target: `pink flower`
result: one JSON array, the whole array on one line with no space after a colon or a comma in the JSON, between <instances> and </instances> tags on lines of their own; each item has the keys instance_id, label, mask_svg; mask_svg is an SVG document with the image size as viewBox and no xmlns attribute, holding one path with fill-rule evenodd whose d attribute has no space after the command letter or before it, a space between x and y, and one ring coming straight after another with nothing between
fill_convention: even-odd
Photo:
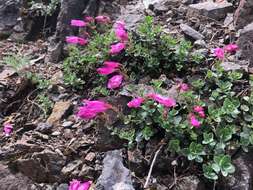
<instances>
[{"instance_id":1,"label":"pink flower","mask_svg":"<svg viewBox=\"0 0 253 190\"><path fill-rule=\"evenodd\" d=\"M4 130L3 128L4 132L4 133L6 136L10 136L10 134L11 134L13 130L13 126L9 123L5 123L7 124L4 124Z\"/></svg>"},{"instance_id":2,"label":"pink flower","mask_svg":"<svg viewBox=\"0 0 253 190\"><path fill-rule=\"evenodd\" d=\"M118 44L111 45L110 54L117 54L121 52L121 51L125 49L125 44L123 43L116 43Z\"/></svg>"},{"instance_id":3,"label":"pink flower","mask_svg":"<svg viewBox=\"0 0 253 190\"><path fill-rule=\"evenodd\" d=\"M74 44L85 45L89 42L87 40L76 36L67 36L66 38L66 42L70 44Z\"/></svg>"},{"instance_id":4,"label":"pink flower","mask_svg":"<svg viewBox=\"0 0 253 190\"><path fill-rule=\"evenodd\" d=\"M71 19L71 26L83 27L87 25L87 23L82 20L77 20L73 19L72 21Z\"/></svg>"},{"instance_id":5,"label":"pink flower","mask_svg":"<svg viewBox=\"0 0 253 190\"><path fill-rule=\"evenodd\" d=\"M104 64L106 67L114 68L118 68L120 65L120 63L112 61L105 61Z\"/></svg>"},{"instance_id":6,"label":"pink flower","mask_svg":"<svg viewBox=\"0 0 253 190\"><path fill-rule=\"evenodd\" d=\"M110 18L107 16L99 16L95 17L95 19L97 23L105 24L110 22Z\"/></svg>"},{"instance_id":7,"label":"pink flower","mask_svg":"<svg viewBox=\"0 0 253 190\"><path fill-rule=\"evenodd\" d=\"M190 116L190 121L191 125L197 128L199 128L201 124L196 118L193 114Z\"/></svg>"},{"instance_id":8,"label":"pink flower","mask_svg":"<svg viewBox=\"0 0 253 190\"><path fill-rule=\"evenodd\" d=\"M92 183L92 181L89 181L81 183L80 181L74 179L74 180L71 181L69 186L68 190L89 190L90 187Z\"/></svg>"},{"instance_id":9,"label":"pink flower","mask_svg":"<svg viewBox=\"0 0 253 190\"><path fill-rule=\"evenodd\" d=\"M201 118L205 118L205 114L204 111L202 111L198 112L198 113Z\"/></svg>"},{"instance_id":10,"label":"pink flower","mask_svg":"<svg viewBox=\"0 0 253 190\"><path fill-rule=\"evenodd\" d=\"M223 58L224 60L224 50L221 48L216 48L215 50L214 48L214 53L217 58L222 60Z\"/></svg>"},{"instance_id":11,"label":"pink flower","mask_svg":"<svg viewBox=\"0 0 253 190\"><path fill-rule=\"evenodd\" d=\"M95 19L94 18L90 16L87 16L83 19L87 22L90 23L95 21Z\"/></svg>"},{"instance_id":12,"label":"pink flower","mask_svg":"<svg viewBox=\"0 0 253 190\"><path fill-rule=\"evenodd\" d=\"M224 47L225 51L226 51L230 53L234 53L238 50L238 46L235 44L230 44L226 46L225 45L225 49Z\"/></svg>"},{"instance_id":13,"label":"pink flower","mask_svg":"<svg viewBox=\"0 0 253 190\"><path fill-rule=\"evenodd\" d=\"M141 105L145 100L145 99L141 97L137 97L139 98L136 98L132 100L129 102L128 102L127 106L130 108L137 108L141 106Z\"/></svg>"},{"instance_id":14,"label":"pink flower","mask_svg":"<svg viewBox=\"0 0 253 190\"><path fill-rule=\"evenodd\" d=\"M85 119L90 119L94 118L97 114L104 112L112 107L111 105L106 103L102 101L94 101L84 100L84 105L80 107L78 112L77 115L79 117Z\"/></svg>"},{"instance_id":15,"label":"pink flower","mask_svg":"<svg viewBox=\"0 0 253 190\"><path fill-rule=\"evenodd\" d=\"M189 88L188 84L184 83L181 83L179 86L180 91L185 92L189 90Z\"/></svg>"},{"instance_id":16,"label":"pink flower","mask_svg":"<svg viewBox=\"0 0 253 190\"><path fill-rule=\"evenodd\" d=\"M167 107L175 107L176 105L176 101L174 99L162 96L158 94L149 94L147 95L150 99L151 98L154 100Z\"/></svg>"},{"instance_id":17,"label":"pink flower","mask_svg":"<svg viewBox=\"0 0 253 190\"><path fill-rule=\"evenodd\" d=\"M193 110L198 113L204 111L204 108L201 106L194 106Z\"/></svg>"},{"instance_id":18,"label":"pink flower","mask_svg":"<svg viewBox=\"0 0 253 190\"><path fill-rule=\"evenodd\" d=\"M126 29L125 26L125 22L123 21L116 21L115 28L117 29L121 29L125 30Z\"/></svg>"},{"instance_id":19,"label":"pink flower","mask_svg":"<svg viewBox=\"0 0 253 190\"><path fill-rule=\"evenodd\" d=\"M108 75L114 72L116 69L112 67L100 67L102 68L98 68L97 71L99 74L104 75Z\"/></svg>"},{"instance_id":20,"label":"pink flower","mask_svg":"<svg viewBox=\"0 0 253 190\"><path fill-rule=\"evenodd\" d=\"M197 112L201 118L205 118L204 108L201 106L194 106L193 110L195 111L193 112Z\"/></svg>"},{"instance_id":21,"label":"pink flower","mask_svg":"<svg viewBox=\"0 0 253 190\"><path fill-rule=\"evenodd\" d=\"M120 87L121 83L122 83L123 77L122 75L117 75L113 76L113 77L109 79L107 86L109 89L114 89Z\"/></svg>"},{"instance_id":22,"label":"pink flower","mask_svg":"<svg viewBox=\"0 0 253 190\"><path fill-rule=\"evenodd\" d=\"M128 40L128 33L122 28L116 28L115 30L115 34L118 40L122 41L123 42L129 41Z\"/></svg>"}]
</instances>

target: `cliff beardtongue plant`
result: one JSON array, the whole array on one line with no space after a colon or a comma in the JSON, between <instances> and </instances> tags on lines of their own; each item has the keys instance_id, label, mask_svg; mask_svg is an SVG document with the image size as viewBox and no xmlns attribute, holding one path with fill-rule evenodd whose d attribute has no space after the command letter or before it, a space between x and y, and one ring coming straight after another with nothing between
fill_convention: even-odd
<instances>
[{"instance_id":1,"label":"cliff beardtongue plant","mask_svg":"<svg viewBox=\"0 0 253 190\"><path fill-rule=\"evenodd\" d=\"M158 94L154 94L153 93L149 94L146 96L158 102L166 107L175 107L176 105L176 101L174 99L162 96Z\"/></svg>"},{"instance_id":2,"label":"cliff beardtongue plant","mask_svg":"<svg viewBox=\"0 0 253 190\"><path fill-rule=\"evenodd\" d=\"M106 24L111 22L110 18L107 16L100 15L100 16L95 17L95 21L98 23L102 24Z\"/></svg>"},{"instance_id":3,"label":"cliff beardtongue plant","mask_svg":"<svg viewBox=\"0 0 253 190\"><path fill-rule=\"evenodd\" d=\"M94 101L84 100L84 105L80 107L78 112L77 115L79 117L83 119L92 119L96 117L99 113L102 113L109 109L113 108L112 107L111 105L106 103L102 101Z\"/></svg>"},{"instance_id":4,"label":"cliff beardtongue plant","mask_svg":"<svg viewBox=\"0 0 253 190\"><path fill-rule=\"evenodd\" d=\"M219 59L222 60L224 59L224 50L221 48L215 48L214 51L215 56Z\"/></svg>"},{"instance_id":5,"label":"cliff beardtongue plant","mask_svg":"<svg viewBox=\"0 0 253 190\"><path fill-rule=\"evenodd\" d=\"M82 20L78 20L75 19L71 20L71 26L83 27L87 25L87 23Z\"/></svg>"},{"instance_id":6,"label":"cliff beardtongue plant","mask_svg":"<svg viewBox=\"0 0 253 190\"><path fill-rule=\"evenodd\" d=\"M10 136L13 130L13 126L9 123L5 123L4 126L3 131L4 129L3 133L4 131L5 136Z\"/></svg>"},{"instance_id":7,"label":"cliff beardtongue plant","mask_svg":"<svg viewBox=\"0 0 253 190\"><path fill-rule=\"evenodd\" d=\"M236 44L230 44L226 46L225 46L224 50L227 52L231 53L235 53L239 48Z\"/></svg>"},{"instance_id":8,"label":"cliff beardtongue plant","mask_svg":"<svg viewBox=\"0 0 253 190\"><path fill-rule=\"evenodd\" d=\"M68 190L89 190L92 183L92 181L82 182L78 180L75 179L71 181L69 186Z\"/></svg>"},{"instance_id":9,"label":"cliff beardtongue plant","mask_svg":"<svg viewBox=\"0 0 253 190\"><path fill-rule=\"evenodd\" d=\"M139 108L141 105L145 100L144 98L140 97L136 98L135 98L129 102L128 102L127 106L130 108Z\"/></svg>"},{"instance_id":10,"label":"cliff beardtongue plant","mask_svg":"<svg viewBox=\"0 0 253 190\"><path fill-rule=\"evenodd\" d=\"M113 76L113 77L109 79L107 86L109 89L115 89L120 87L122 83L123 79L123 76L121 75L117 75Z\"/></svg>"},{"instance_id":11,"label":"cliff beardtongue plant","mask_svg":"<svg viewBox=\"0 0 253 190\"><path fill-rule=\"evenodd\" d=\"M86 45L88 42L89 41L80 37L74 36L67 36L66 38L66 42L70 44L73 44Z\"/></svg>"},{"instance_id":12,"label":"cliff beardtongue plant","mask_svg":"<svg viewBox=\"0 0 253 190\"><path fill-rule=\"evenodd\" d=\"M113 54L114 55L119 53L125 49L126 47L126 45L124 43L121 42L111 45L110 54Z\"/></svg>"}]
</instances>

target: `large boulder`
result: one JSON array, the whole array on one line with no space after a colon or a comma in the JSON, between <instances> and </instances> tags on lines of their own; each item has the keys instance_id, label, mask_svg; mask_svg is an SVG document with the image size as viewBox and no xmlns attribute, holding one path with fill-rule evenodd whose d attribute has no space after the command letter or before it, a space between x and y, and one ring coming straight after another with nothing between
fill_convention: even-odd
<instances>
[{"instance_id":1,"label":"large boulder","mask_svg":"<svg viewBox=\"0 0 253 190\"><path fill-rule=\"evenodd\" d=\"M244 27L249 24L253 21L253 0L241 0L239 5L234 15L235 23L236 28L239 29Z\"/></svg>"},{"instance_id":2,"label":"large boulder","mask_svg":"<svg viewBox=\"0 0 253 190\"><path fill-rule=\"evenodd\" d=\"M12 173L8 168L8 167L2 164L0 164L0 189L5 190L30 190L32 186L32 181L27 177L20 173Z\"/></svg>"},{"instance_id":3,"label":"large boulder","mask_svg":"<svg viewBox=\"0 0 253 190\"><path fill-rule=\"evenodd\" d=\"M187 13L189 17L191 16L195 16L199 15L208 17L216 20L220 20L225 19L226 15L234 10L232 4L227 2L228 1L216 2L208 1L206 2L195 4L190 5Z\"/></svg>"},{"instance_id":4,"label":"large boulder","mask_svg":"<svg viewBox=\"0 0 253 190\"><path fill-rule=\"evenodd\" d=\"M17 169L22 173L32 179L33 181L41 183L51 183L60 181L61 177L61 172L63 167L65 163L65 157L57 153L50 150L45 150L43 151L38 153L34 153L31 157L31 158L18 159L15 164Z\"/></svg>"},{"instance_id":5,"label":"large boulder","mask_svg":"<svg viewBox=\"0 0 253 190\"><path fill-rule=\"evenodd\" d=\"M245 28L241 31L240 36L238 40L238 44L240 48L241 55L241 59L245 60L249 60L251 66L253 63L253 56L252 52L253 46L253 21L252 23L244 27Z\"/></svg>"},{"instance_id":6,"label":"large boulder","mask_svg":"<svg viewBox=\"0 0 253 190\"><path fill-rule=\"evenodd\" d=\"M122 162L123 161L122 157L121 153L122 154L120 150L117 150L113 151L107 152L106 156L103 161L103 170L101 175L97 181L96 188L94 189L99 190L134 190L133 185L132 187L131 175L130 170L129 170L125 167L124 166Z\"/></svg>"},{"instance_id":7,"label":"large boulder","mask_svg":"<svg viewBox=\"0 0 253 190\"><path fill-rule=\"evenodd\" d=\"M0 39L2 39L10 36L13 31L14 26L17 24L20 13L21 1L19 0L1 0L0 3Z\"/></svg>"}]
</instances>

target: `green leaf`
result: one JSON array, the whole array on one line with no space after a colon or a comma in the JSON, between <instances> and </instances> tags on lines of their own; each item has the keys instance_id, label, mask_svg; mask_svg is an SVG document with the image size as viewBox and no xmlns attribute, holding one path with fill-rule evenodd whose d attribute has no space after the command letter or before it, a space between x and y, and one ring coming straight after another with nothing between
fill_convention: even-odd
<instances>
[{"instance_id":1,"label":"green leaf","mask_svg":"<svg viewBox=\"0 0 253 190\"><path fill-rule=\"evenodd\" d=\"M174 152L179 152L181 148L180 147L180 141L176 139L172 139L174 140L170 140L169 143L168 147L169 151Z\"/></svg>"},{"instance_id":2,"label":"green leaf","mask_svg":"<svg viewBox=\"0 0 253 190\"><path fill-rule=\"evenodd\" d=\"M203 134L204 140L201 142L204 144L209 144L213 142L213 133L205 133Z\"/></svg>"},{"instance_id":3,"label":"green leaf","mask_svg":"<svg viewBox=\"0 0 253 190\"><path fill-rule=\"evenodd\" d=\"M151 127L147 126L146 125L142 131L142 134L145 140L148 140L146 141L150 140L150 138L154 135L154 131Z\"/></svg>"},{"instance_id":4,"label":"green leaf","mask_svg":"<svg viewBox=\"0 0 253 190\"><path fill-rule=\"evenodd\" d=\"M208 164L203 164L202 168L204 173L204 176L209 179L213 180L217 180L218 178L218 176L214 171L211 165L210 164L206 165Z\"/></svg>"}]
</instances>

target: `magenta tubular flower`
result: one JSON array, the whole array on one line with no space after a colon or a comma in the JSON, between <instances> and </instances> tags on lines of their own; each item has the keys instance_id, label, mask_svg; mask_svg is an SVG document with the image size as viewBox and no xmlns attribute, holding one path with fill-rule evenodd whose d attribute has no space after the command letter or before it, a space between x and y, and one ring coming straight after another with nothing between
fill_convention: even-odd
<instances>
[{"instance_id":1,"label":"magenta tubular flower","mask_svg":"<svg viewBox=\"0 0 253 190\"><path fill-rule=\"evenodd\" d=\"M102 101L94 101L84 100L84 105L80 107L78 112L77 115L79 117L83 119L91 119L97 116L97 114L104 112L112 107L111 105L106 103Z\"/></svg>"},{"instance_id":2,"label":"magenta tubular flower","mask_svg":"<svg viewBox=\"0 0 253 190\"><path fill-rule=\"evenodd\" d=\"M203 110L205 109L201 106L194 106L193 110L198 113L201 112L205 111Z\"/></svg>"},{"instance_id":3,"label":"magenta tubular flower","mask_svg":"<svg viewBox=\"0 0 253 190\"><path fill-rule=\"evenodd\" d=\"M110 18L107 16L99 16L95 17L96 22L102 24L106 24L110 22Z\"/></svg>"},{"instance_id":4,"label":"magenta tubular flower","mask_svg":"<svg viewBox=\"0 0 253 190\"><path fill-rule=\"evenodd\" d=\"M81 183L78 189L79 190L89 190L90 187L92 183L92 181L86 181L88 182Z\"/></svg>"},{"instance_id":5,"label":"magenta tubular flower","mask_svg":"<svg viewBox=\"0 0 253 190\"><path fill-rule=\"evenodd\" d=\"M221 48L216 48L215 50L214 48L214 53L217 58L221 60L224 59L224 50Z\"/></svg>"},{"instance_id":6,"label":"magenta tubular flower","mask_svg":"<svg viewBox=\"0 0 253 190\"><path fill-rule=\"evenodd\" d=\"M109 89L114 89L119 88L123 80L123 76L121 75L117 75L113 76L113 77L109 79L107 86Z\"/></svg>"},{"instance_id":7,"label":"magenta tubular flower","mask_svg":"<svg viewBox=\"0 0 253 190\"><path fill-rule=\"evenodd\" d=\"M9 123L5 123L7 124L4 124L4 128L3 129L4 133L6 136L10 136L10 134L11 134L13 130L13 126Z\"/></svg>"},{"instance_id":8,"label":"magenta tubular flower","mask_svg":"<svg viewBox=\"0 0 253 190\"><path fill-rule=\"evenodd\" d=\"M176 105L176 101L174 99L162 96L158 94L150 94L147 96L158 102L166 107L175 107Z\"/></svg>"},{"instance_id":9,"label":"magenta tubular flower","mask_svg":"<svg viewBox=\"0 0 253 190\"><path fill-rule=\"evenodd\" d=\"M201 124L196 118L193 114L190 116L190 121L191 125L197 128L199 128Z\"/></svg>"},{"instance_id":10,"label":"magenta tubular flower","mask_svg":"<svg viewBox=\"0 0 253 190\"><path fill-rule=\"evenodd\" d=\"M87 25L87 23L82 20L78 20L75 19L71 20L71 26L83 27Z\"/></svg>"},{"instance_id":11,"label":"magenta tubular flower","mask_svg":"<svg viewBox=\"0 0 253 190\"><path fill-rule=\"evenodd\" d=\"M198 112L198 113L201 118L205 118L205 114L204 111L202 111Z\"/></svg>"},{"instance_id":12,"label":"magenta tubular flower","mask_svg":"<svg viewBox=\"0 0 253 190\"><path fill-rule=\"evenodd\" d=\"M90 16L86 16L85 18L84 16L84 20L89 23L91 23L95 21L95 19L94 18Z\"/></svg>"},{"instance_id":13,"label":"magenta tubular flower","mask_svg":"<svg viewBox=\"0 0 253 190\"><path fill-rule=\"evenodd\" d=\"M105 61L104 64L104 66L112 68L118 68L120 65L120 63L112 61Z\"/></svg>"},{"instance_id":14,"label":"magenta tubular flower","mask_svg":"<svg viewBox=\"0 0 253 190\"><path fill-rule=\"evenodd\" d=\"M181 83L179 86L179 88L181 92L185 92L189 90L189 88L188 84L184 83Z\"/></svg>"},{"instance_id":15,"label":"magenta tubular flower","mask_svg":"<svg viewBox=\"0 0 253 190\"><path fill-rule=\"evenodd\" d=\"M71 181L69 186L68 190L78 190L79 187L81 182L77 180L75 180L75 179Z\"/></svg>"},{"instance_id":16,"label":"magenta tubular flower","mask_svg":"<svg viewBox=\"0 0 253 190\"><path fill-rule=\"evenodd\" d=\"M226 48L224 48L226 52L233 53L235 53L237 51L239 47L235 44L230 44L228 45L224 47Z\"/></svg>"},{"instance_id":17,"label":"magenta tubular flower","mask_svg":"<svg viewBox=\"0 0 253 190\"><path fill-rule=\"evenodd\" d=\"M87 40L76 36L67 36L66 38L66 42L70 44L74 44L85 45L89 42Z\"/></svg>"},{"instance_id":18,"label":"magenta tubular flower","mask_svg":"<svg viewBox=\"0 0 253 190\"><path fill-rule=\"evenodd\" d=\"M115 30L115 34L118 40L122 41L120 42L124 42L128 41L128 33L122 28L116 28Z\"/></svg>"},{"instance_id":19,"label":"magenta tubular flower","mask_svg":"<svg viewBox=\"0 0 253 190\"><path fill-rule=\"evenodd\" d=\"M77 180L75 180L75 179L71 181L69 186L68 190L89 190L90 187L92 183L93 182L89 181L81 183L81 181Z\"/></svg>"},{"instance_id":20,"label":"magenta tubular flower","mask_svg":"<svg viewBox=\"0 0 253 190\"><path fill-rule=\"evenodd\" d=\"M136 98L132 100L129 102L128 102L127 106L130 108L139 108L141 105L145 100L145 99L141 97L137 97L139 98Z\"/></svg>"},{"instance_id":21,"label":"magenta tubular flower","mask_svg":"<svg viewBox=\"0 0 253 190\"><path fill-rule=\"evenodd\" d=\"M125 44L120 42L121 43L119 43L112 45L111 44L110 54L117 54L121 52L121 51L125 49Z\"/></svg>"},{"instance_id":22,"label":"magenta tubular flower","mask_svg":"<svg viewBox=\"0 0 253 190\"><path fill-rule=\"evenodd\" d=\"M104 75L108 75L114 72L116 69L112 67L100 67L102 68L98 68L97 71L99 74Z\"/></svg>"}]
</instances>

